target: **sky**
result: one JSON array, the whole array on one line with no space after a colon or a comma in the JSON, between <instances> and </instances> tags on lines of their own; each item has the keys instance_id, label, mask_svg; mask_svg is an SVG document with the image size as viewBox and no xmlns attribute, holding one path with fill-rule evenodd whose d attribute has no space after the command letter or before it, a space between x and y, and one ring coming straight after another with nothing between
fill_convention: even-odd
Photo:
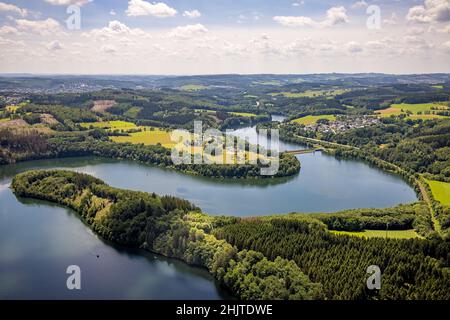
<instances>
[{"instance_id":1,"label":"sky","mask_svg":"<svg viewBox=\"0 0 450 320\"><path fill-rule=\"evenodd\" d=\"M158 1L130 0L0 0L0 73L93 74L154 74L173 75L237 73L244 74L267 73L293 74L341 72L346 73L375 72L399 74L450 72L450 0L199 0L162 0Z\"/></svg>"}]
</instances>

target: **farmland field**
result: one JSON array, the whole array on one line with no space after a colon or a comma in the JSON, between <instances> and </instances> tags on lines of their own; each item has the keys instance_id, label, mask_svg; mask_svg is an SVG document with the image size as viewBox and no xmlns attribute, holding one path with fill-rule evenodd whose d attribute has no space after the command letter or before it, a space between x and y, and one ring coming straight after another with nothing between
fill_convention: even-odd
<instances>
[{"instance_id":1,"label":"farmland field","mask_svg":"<svg viewBox=\"0 0 450 320\"><path fill-rule=\"evenodd\" d=\"M242 117L256 117L256 114L243 112L230 112L231 115Z\"/></svg>"},{"instance_id":2,"label":"farmland field","mask_svg":"<svg viewBox=\"0 0 450 320\"><path fill-rule=\"evenodd\" d=\"M426 181L429 185L434 198L438 201L445 205L450 205L450 183L438 181L430 180L426 180Z\"/></svg>"},{"instance_id":3,"label":"farmland field","mask_svg":"<svg viewBox=\"0 0 450 320\"><path fill-rule=\"evenodd\" d=\"M19 106L12 105L10 106L6 106L6 110L11 113L15 113L19 108Z\"/></svg>"},{"instance_id":4,"label":"farmland field","mask_svg":"<svg viewBox=\"0 0 450 320\"><path fill-rule=\"evenodd\" d=\"M403 103L401 104L393 104L388 108L381 110L375 111L382 117L388 117L392 115L398 115L405 114L410 111L413 114L409 116L409 118L416 119L424 119L445 118L442 116L431 114L433 111L442 111L449 110L448 106L444 103L431 103L413 104L409 104Z\"/></svg>"},{"instance_id":5,"label":"farmland field","mask_svg":"<svg viewBox=\"0 0 450 320\"><path fill-rule=\"evenodd\" d=\"M302 92L285 92L273 93L269 94L272 96L276 96L281 95L287 98L311 98L323 96L332 97L342 94L350 90L341 89L337 89L335 90L309 90Z\"/></svg>"},{"instance_id":6,"label":"farmland field","mask_svg":"<svg viewBox=\"0 0 450 320\"><path fill-rule=\"evenodd\" d=\"M139 114L139 112L143 109L140 107L132 107L124 113L124 116L131 118L137 118Z\"/></svg>"},{"instance_id":7,"label":"farmland field","mask_svg":"<svg viewBox=\"0 0 450 320\"><path fill-rule=\"evenodd\" d=\"M131 133L127 136L122 136L110 137L115 142L122 143L129 142L134 144L155 145L160 144L164 147L169 148L173 147L176 144L170 140L170 131L166 131L155 128L145 127L140 127L143 131Z\"/></svg>"},{"instance_id":8,"label":"farmland field","mask_svg":"<svg viewBox=\"0 0 450 320\"><path fill-rule=\"evenodd\" d=\"M96 128L100 128L114 130L127 130L132 129L137 127L134 123L125 121L107 121L105 122L92 122L80 123L81 126L85 128L89 128L91 127Z\"/></svg>"},{"instance_id":9,"label":"farmland field","mask_svg":"<svg viewBox=\"0 0 450 320\"><path fill-rule=\"evenodd\" d=\"M305 125L308 125L316 123L319 119L326 119L330 121L335 121L336 119L337 118L333 115L324 115L314 116L310 115L308 116L303 117L293 120L292 121L292 122Z\"/></svg>"},{"instance_id":10,"label":"farmland field","mask_svg":"<svg viewBox=\"0 0 450 320\"><path fill-rule=\"evenodd\" d=\"M208 87L203 85L189 84L188 85L184 85L180 87L181 90L188 91L196 91L208 89Z\"/></svg>"},{"instance_id":11,"label":"farmland field","mask_svg":"<svg viewBox=\"0 0 450 320\"><path fill-rule=\"evenodd\" d=\"M331 230L330 232L337 235L345 235L361 237L372 238L388 238L405 239L420 238L420 237L414 229L409 230L365 230L361 232L338 231Z\"/></svg>"}]
</instances>

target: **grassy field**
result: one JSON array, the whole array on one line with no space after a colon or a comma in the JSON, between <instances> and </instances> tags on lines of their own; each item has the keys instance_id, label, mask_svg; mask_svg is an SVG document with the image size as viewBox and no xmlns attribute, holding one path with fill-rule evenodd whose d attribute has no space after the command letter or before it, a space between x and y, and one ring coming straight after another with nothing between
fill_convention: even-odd
<instances>
[{"instance_id":1,"label":"grassy field","mask_svg":"<svg viewBox=\"0 0 450 320\"><path fill-rule=\"evenodd\" d=\"M324 115L314 116L311 115L303 117L293 120L292 121L292 122L305 125L308 125L316 123L319 119L326 119L330 121L335 121L336 119L335 115Z\"/></svg>"},{"instance_id":2,"label":"grassy field","mask_svg":"<svg viewBox=\"0 0 450 320\"><path fill-rule=\"evenodd\" d=\"M392 115L398 115L405 114L409 112L413 113L407 118L416 119L425 119L446 118L438 115L430 114L424 114L426 113L430 113L434 111L443 110L448 110L447 104L443 103L433 103L413 104L409 104L404 103L400 104L393 104L388 108L381 110L375 112L381 116L379 117L388 117ZM438 110L432 110L432 108L436 109Z\"/></svg>"},{"instance_id":3,"label":"grassy field","mask_svg":"<svg viewBox=\"0 0 450 320\"><path fill-rule=\"evenodd\" d=\"M132 123L133 122L121 121L107 121L109 122L104 122L80 123L81 126L85 128L89 128L91 127L96 128L100 128L112 130L127 130L135 128L137 128L136 124Z\"/></svg>"},{"instance_id":4,"label":"grassy field","mask_svg":"<svg viewBox=\"0 0 450 320\"><path fill-rule=\"evenodd\" d=\"M216 111L217 110L202 109L196 109L193 111L197 112L202 113L200 112L211 113L215 113Z\"/></svg>"},{"instance_id":5,"label":"grassy field","mask_svg":"<svg viewBox=\"0 0 450 320\"><path fill-rule=\"evenodd\" d=\"M302 92L288 92L270 93L271 96L276 96L281 95L287 98L301 98L305 97L310 98L318 97L322 96L331 97L342 94L350 90L340 89L336 89L334 90L309 90Z\"/></svg>"},{"instance_id":6,"label":"grassy field","mask_svg":"<svg viewBox=\"0 0 450 320\"><path fill-rule=\"evenodd\" d=\"M155 145L160 144L164 147L169 149L173 148L176 144L175 142L171 141L170 136L171 132L162 130L158 128L146 127L139 127L144 131L131 133L127 136L117 136L111 137L111 140L118 143L128 143L150 145ZM214 156L204 154L204 157L208 157L211 162L218 163L226 163L230 161L234 163L238 161L244 161L246 164L249 161L256 161L256 159L267 159L262 155L251 152L244 152L236 154L230 154L231 160L227 160L227 150L223 149L221 154L218 154ZM198 154L203 153L203 147L199 146L190 147L193 154Z\"/></svg>"},{"instance_id":7,"label":"grassy field","mask_svg":"<svg viewBox=\"0 0 450 320\"><path fill-rule=\"evenodd\" d=\"M131 118L137 118L139 113L142 109L141 107L132 107L124 113L124 116Z\"/></svg>"},{"instance_id":8,"label":"grassy field","mask_svg":"<svg viewBox=\"0 0 450 320\"><path fill-rule=\"evenodd\" d=\"M128 136L116 136L110 138L115 142L122 143L129 142L135 144L157 145L158 143L167 148L171 148L176 144L170 140L170 131L168 132L157 128L143 127L139 127L144 131L132 133Z\"/></svg>"},{"instance_id":9,"label":"grassy field","mask_svg":"<svg viewBox=\"0 0 450 320\"><path fill-rule=\"evenodd\" d=\"M184 85L180 87L181 90L188 91L196 91L208 89L208 87L203 85L190 84L188 85Z\"/></svg>"},{"instance_id":10,"label":"grassy field","mask_svg":"<svg viewBox=\"0 0 450 320\"><path fill-rule=\"evenodd\" d=\"M338 235L345 235L372 238L376 237L381 238L386 238L404 239L421 238L413 228L409 230L387 230L389 231L383 230L365 230L361 232L357 232L339 231L330 230L331 233Z\"/></svg>"},{"instance_id":11,"label":"grassy field","mask_svg":"<svg viewBox=\"0 0 450 320\"><path fill-rule=\"evenodd\" d=\"M0 120L0 124L2 122L6 122L10 120L10 118L1 118Z\"/></svg>"},{"instance_id":12,"label":"grassy field","mask_svg":"<svg viewBox=\"0 0 450 320\"><path fill-rule=\"evenodd\" d=\"M242 117L256 117L257 115L252 113L240 112L230 112L231 115Z\"/></svg>"},{"instance_id":13,"label":"grassy field","mask_svg":"<svg viewBox=\"0 0 450 320\"><path fill-rule=\"evenodd\" d=\"M426 181L429 185L434 198L438 201L445 205L449 205L450 207L450 183L431 180L426 180Z\"/></svg>"},{"instance_id":14,"label":"grassy field","mask_svg":"<svg viewBox=\"0 0 450 320\"><path fill-rule=\"evenodd\" d=\"M6 106L6 110L11 113L14 113L21 107L17 106L9 105L11 106Z\"/></svg>"}]
</instances>

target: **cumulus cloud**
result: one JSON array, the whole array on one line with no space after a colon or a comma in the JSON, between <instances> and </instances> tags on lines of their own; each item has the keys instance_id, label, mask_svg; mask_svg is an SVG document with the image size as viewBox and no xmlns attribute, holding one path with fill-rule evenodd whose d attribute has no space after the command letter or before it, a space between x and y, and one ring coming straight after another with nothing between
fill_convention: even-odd
<instances>
[{"instance_id":1,"label":"cumulus cloud","mask_svg":"<svg viewBox=\"0 0 450 320\"><path fill-rule=\"evenodd\" d=\"M61 31L61 26L59 22L51 18L44 20L35 20L19 19L15 20L17 25L18 29L26 32L38 34L43 35L47 35L57 33Z\"/></svg>"},{"instance_id":2,"label":"cumulus cloud","mask_svg":"<svg viewBox=\"0 0 450 320\"><path fill-rule=\"evenodd\" d=\"M300 1L292 3L292 6L297 7L299 7L305 4L305 1L303 0Z\"/></svg>"},{"instance_id":3,"label":"cumulus cloud","mask_svg":"<svg viewBox=\"0 0 450 320\"><path fill-rule=\"evenodd\" d=\"M202 15L201 14L198 10L192 10L190 11L184 11L183 15L184 17L193 18L198 18Z\"/></svg>"},{"instance_id":4,"label":"cumulus cloud","mask_svg":"<svg viewBox=\"0 0 450 320\"><path fill-rule=\"evenodd\" d=\"M160 18L172 17L176 15L177 11L166 4L161 2L156 3L152 3L142 0L130 0L128 4L128 8L125 13L129 16L148 16L148 15Z\"/></svg>"},{"instance_id":5,"label":"cumulus cloud","mask_svg":"<svg viewBox=\"0 0 450 320\"><path fill-rule=\"evenodd\" d=\"M108 54L114 54L118 51L116 47L112 45L105 45L101 47L101 51Z\"/></svg>"},{"instance_id":6,"label":"cumulus cloud","mask_svg":"<svg viewBox=\"0 0 450 320\"><path fill-rule=\"evenodd\" d=\"M171 37L181 39L188 39L206 34L208 31L206 27L201 24L195 24L193 25L180 26L171 30L168 35Z\"/></svg>"},{"instance_id":7,"label":"cumulus cloud","mask_svg":"<svg viewBox=\"0 0 450 320\"><path fill-rule=\"evenodd\" d=\"M60 42L55 40L56 41L53 41L47 44L47 46L46 46L48 50L53 51L62 50L63 48Z\"/></svg>"},{"instance_id":8,"label":"cumulus cloud","mask_svg":"<svg viewBox=\"0 0 450 320\"><path fill-rule=\"evenodd\" d=\"M358 53L363 51L363 46L357 42L353 41L351 41L346 44L346 49L351 53Z\"/></svg>"},{"instance_id":9,"label":"cumulus cloud","mask_svg":"<svg viewBox=\"0 0 450 320\"><path fill-rule=\"evenodd\" d=\"M423 5L413 6L415 7L410 8L406 17L408 21L419 23L444 22L450 22L450 0L425 0Z\"/></svg>"},{"instance_id":10,"label":"cumulus cloud","mask_svg":"<svg viewBox=\"0 0 450 320\"><path fill-rule=\"evenodd\" d=\"M273 20L280 24L284 26L291 27L315 26L318 23L309 17L303 16L276 16L272 18L274 19Z\"/></svg>"},{"instance_id":11,"label":"cumulus cloud","mask_svg":"<svg viewBox=\"0 0 450 320\"><path fill-rule=\"evenodd\" d=\"M108 40L112 38L123 36L147 36L147 34L142 30L138 28L130 28L122 22L115 20L108 22L108 26L100 29L93 29L90 31L82 34L85 37L91 37L100 40Z\"/></svg>"},{"instance_id":12,"label":"cumulus cloud","mask_svg":"<svg viewBox=\"0 0 450 320\"><path fill-rule=\"evenodd\" d=\"M391 14L390 18L384 19L383 20L383 24L386 25L396 25L398 21L398 18L396 13L395 12Z\"/></svg>"},{"instance_id":13,"label":"cumulus cloud","mask_svg":"<svg viewBox=\"0 0 450 320\"><path fill-rule=\"evenodd\" d=\"M7 25L0 27L0 35L16 35L20 34L18 30L16 28L9 26L5 26Z\"/></svg>"},{"instance_id":14,"label":"cumulus cloud","mask_svg":"<svg viewBox=\"0 0 450 320\"><path fill-rule=\"evenodd\" d=\"M368 3L366 1L362 0L363 1L358 1L354 3L351 7L353 9L360 9L368 7Z\"/></svg>"},{"instance_id":15,"label":"cumulus cloud","mask_svg":"<svg viewBox=\"0 0 450 320\"><path fill-rule=\"evenodd\" d=\"M82 6L90 2L92 2L92 0L46 0L44 1L52 5L64 6L75 5Z\"/></svg>"},{"instance_id":16,"label":"cumulus cloud","mask_svg":"<svg viewBox=\"0 0 450 320\"><path fill-rule=\"evenodd\" d=\"M2 2L0 2L0 12L10 12L18 14L24 17L28 14L27 10L19 7L15 5Z\"/></svg>"},{"instance_id":17,"label":"cumulus cloud","mask_svg":"<svg viewBox=\"0 0 450 320\"><path fill-rule=\"evenodd\" d=\"M336 25L348 23L349 20L346 11L345 7L339 6L341 7L333 7L327 10L326 17L323 21L316 21L309 17L305 16L276 16L272 19L283 26L294 27L306 27L304 26L313 27L331 27Z\"/></svg>"}]
</instances>

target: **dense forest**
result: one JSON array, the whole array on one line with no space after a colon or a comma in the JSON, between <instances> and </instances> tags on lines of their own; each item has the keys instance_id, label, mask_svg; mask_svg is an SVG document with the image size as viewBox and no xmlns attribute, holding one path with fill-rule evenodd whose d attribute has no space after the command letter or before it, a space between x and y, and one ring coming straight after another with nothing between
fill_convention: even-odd
<instances>
[{"instance_id":1,"label":"dense forest","mask_svg":"<svg viewBox=\"0 0 450 320\"><path fill-rule=\"evenodd\" d=\"M450 255L449 243L438 240L433 241L372 238L367 239L351 236L339 236L328 233L324 226L301 217L291 218L278 217L271 219L245 219L219 228L213 232L220 239L224 239L240 248L246 248L261 252L270 259L281 257L294 260L300 268L313 280L322 284L325 296L331 299L449 299L450 276L448 270ZM378 265L382 271L383 277L381 290L374 292L367 289L365 281L366 277L366 268L371 265Z\"/></svg>"},{"instance_id":2,"label":"dense forest","mask_svg":"<svg viewBox=\"0 0 450 320\"><path fill-rule=\"evenodd\" d=\"M332 235L327 229L355 230L355 224L378 227L387 221L392 222L395 228L409 228L416 218L415 212L422 210L420 204L395 208L388 210L364 210L332 214L306 215L301 214L263 218L212 217L206 215L187 201L172 197L118 189L107 186L100 180L87 175L68 171L29 171L18 175L13 179L12 188L17 196L47 200L67 206L75 210L101 236L118 244L142 248L171 257L177 257L190 264L207 268L220 283L240 299L449 299L450 275L448 271L450 260L450 243L440 239L430 240L404 240L375 238L369 239ZM368 290L365 284L367 266L378 264L383 272L383 285L381 290L373 292Z\"/></svg>"}]
</instances>

